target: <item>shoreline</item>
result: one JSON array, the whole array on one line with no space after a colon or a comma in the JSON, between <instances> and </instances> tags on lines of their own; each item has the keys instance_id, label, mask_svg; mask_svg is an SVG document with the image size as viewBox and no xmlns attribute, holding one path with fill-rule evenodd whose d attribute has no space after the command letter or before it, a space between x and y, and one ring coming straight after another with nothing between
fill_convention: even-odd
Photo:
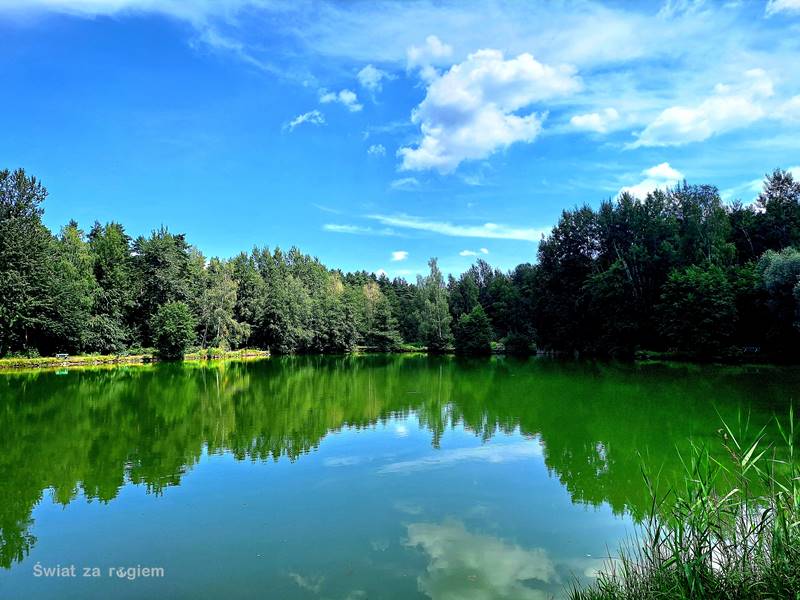
<instances>
[{"instance_id":1,"label":"shoreline","mask_svg":"<svg viewBox=\"0 0 800 600\"><path fill-rule=\"evenodd\" d=\"M194 362L213 360L230 360L261 359L273 356L268 350L246 349L220 352L222 351L207 349L186 354L182 361L164 361L152 353L146 353L130 355L76 355L65 358L51 357L28 357L0 358L0 373L51 369L105 366L111 367L118 366L154 364L165 362ZM677 363L701 366L705 365L766 367L771 366L777 367L800 366L793 362L784 362L768 357L721 357L701 359L676 353L640 351L629 357L603 357L585 354L577 356L572 353L548 351L534 352L527 356L519 356L495 350L488 357L533 358L537 357L544 358L638 363L642 364L655 363ZM386 353L367 347L358 347L352 351L342 354L354 356L372 354L403 355L414 354L428 354L425 348L406 346ZM459 356L451 350L430 355L434 356ZM331 354L319 353L320 356L334 356Z\"/></svg>"},{"instance_id":2,"label":"shoreline","mask_svg":"<svg viewBox=\"0 0 800 600\"><path fill-rule=\"evenodd\" d=\"M65 358L47 357L25 358L26 357L0 359L0 372L9 371L98 366L115 366L148 364L164 362L155 355L147 353L148 354L122 355L78 355ZM187 354L181 362L190 361L261 358L266 358L270 356L270 351L252 349L219 352L200 351Z\"/></svg>"}]
</instances>

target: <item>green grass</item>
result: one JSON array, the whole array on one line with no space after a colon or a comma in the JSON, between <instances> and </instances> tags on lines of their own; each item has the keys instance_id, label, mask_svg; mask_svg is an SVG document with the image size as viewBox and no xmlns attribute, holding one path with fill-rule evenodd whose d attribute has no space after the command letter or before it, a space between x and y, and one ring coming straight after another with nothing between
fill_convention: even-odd
<instances>
[{"instance_id":1,"label":"green grass","mask_svg":"<svg viewBox=\"0 0 800 600\"><path fill-rule=\"evenodd\" d=\"M60 367L74 367L119 364L134 364L158 361L154 351L141 348L139 352L115 355L86 355L68 356L65 360L54 357L18 357L0 358L0 370L9 369L30 369ZM230 359L268 356L267 351L247 349L228 351L218 348L207 348L187 353L184 360Z\"/></svg>"},{"instance_id":2,"label":"green grass","mask_svg":"<svg viewBox=\"0 0 800 600\"><path fill-rule=\"evenodd\" d=\"M574 586L568 593L572 600L630 600L702 598L719 599L800 598L800 459L797 455L794 415L790 410L788 426L777 422L783 441L780 447L767 447L764 442L764 429L750 436L747 421L740 423L736 433L725 423L720 431L728 456L723 462L715 460L705 447L693 447L690 455L682 458L685 469L685 482L681 488L659 494L657 477L643 473L652 501L649 517L637 538L620 549L619 556L609 560L594 585L584 589Z\"/></svg>"}]
</instances>

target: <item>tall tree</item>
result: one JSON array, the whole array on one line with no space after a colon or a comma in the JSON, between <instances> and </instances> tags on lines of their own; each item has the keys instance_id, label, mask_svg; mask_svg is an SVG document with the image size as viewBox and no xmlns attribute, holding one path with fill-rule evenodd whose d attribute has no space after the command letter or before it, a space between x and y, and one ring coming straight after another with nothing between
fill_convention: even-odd
<instances>
[{"instance_id":1,"label":"tall tree","mask_svg":"<svg viewBox=\"0 0 800 600\"><path fill-rule=\"evenodd\" d=\"M170 302L188 302L191 298L190 263L189 247L183 234L172 234L164 226L152 232L149 238L139 237L133 245L135 273L140 283L137 302L138 326L142 332L145 343L151 340L149 325L150 319L160 307Z\"/></svg>"},{"instance_id":2,"label":"tall tree","mask_svg":"<svg viewBox=\"0 0 800 600\"><path fill-rule=\"evenodd\" d=\"M49 329L52 321L48 314L52 315L53 298L52 293L52 237L41 222L42 209L41 205L47 196L47 191L36 178L27 176L24 170L20 169L13 172L6 170L0 171L0 355L13 351L21 351L52 346Z\"/></svg>"},{"instance_id":3,"label":"tall tree","mask_svg":"<svg viewBox=\"0 0 800 600\"><path fill-rule=\"evenodd\" d=\"M425 277L419 276L417 284L418 292L418 310L421 338L431 353L443 352L449 347L452 341L450 326L451 320L445 283L436 258L431 258L428 263L430 270L429 275Z\"/></svg>"},{"instance_id":4,"label":"tall tree","mask_svg":"<svg viewBox=\"0 0 800 600\"><path fill-rule=\"evenodd\" d=\"M89 245L76 222L72 221L62 229L58 238L53 242L55 259L53 287L53 329L52 334L59 342L60 349L75 352L83 351L86 347L91 313L99 289L93 271L93 259Z\"/></svg>"},{"instance_id":5,"label":"tall tree","mask_svg":"<svg viewBox=\"0 0 800 600\"><path fill-rule=\"evenodd\" d=\"M198 328L200 336L201 346L205 348L209 345L226 349L237 346L249 337L250 331L249 325L238 322L234 315L237 299L237 285L231 274L231 267L221 262L218 258L213 258L210 262L205 272L203 289L200 295Z\"/></svg>"},{"instance_id":6,"label":"tall tree","mask_svg":"<svg viewBox=\"0 0 800 600\"><path fill-rule=\"evenodd\" d=\"M120 352L130 344L135 342L131 322L137 294L137 282L134 276L131 252L131 242L122 225L112 222L103 226L96 222L88 236L93 262L94 275L98 288L89 324L86 345L89 350L107 353Z\"/></svg>"}]
</instances>

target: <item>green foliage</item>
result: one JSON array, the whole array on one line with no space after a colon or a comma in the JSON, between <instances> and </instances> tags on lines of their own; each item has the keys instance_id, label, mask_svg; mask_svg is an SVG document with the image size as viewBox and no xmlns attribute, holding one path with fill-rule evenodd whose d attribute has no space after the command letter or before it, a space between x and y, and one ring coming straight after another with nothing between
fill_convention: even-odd
<instances>
[{"instance_id":1,"label":"green foliage","mask_svg":"<svg viewBox=\"0 0 800 600\"><path fill-rule=\"evenodd\" d=\"M455 350L457 354L466 355L487 355L491 353L491 344L493 336L491 323L489 319L481 305L476 305L469 313L463 314L459 318L455 328Z\"/></svg>"},{"instance_id":2,"label":"green foliage","mask_svg":"<svg viewBox=\"0 0 800 600\"><path fill-rule=\"evenodd\" d=\"M686 353L704 355L716 355L727 348L729 340L733 333L736 316L733 289L723 270L715 266L704 267L692 266L671 273L663 288L662 301L659 310L662 334L672 349Z\"/></svg>"},{"instance_id":3,"label":"green foliage","mask_svg":"<svg viewBox=\"0 0 800 600\"><path fill-rule=\"evenodd\" d=\"M153 338L153 343L160 358L167 360L177 360L182 359L196 338L195 332L196 322L187 305L183 302L169 302L158 308L151 320L150 327Z\"/></svg>"},{"instance_id":4,"label":"green foliage","mask_svg":"<svg viewBox=\"0 0 800 600\"><path fill-rule=\"evenodd\" d=\"M452 334L450 329L451 317L448 303L447 292L442 274L439 269L437 259L433 258L429 262L430 274L425 277L420 276L417 281L418 299L418 315L420 334L421 338L431 353L439 353L448 349L452 341Z\"/></svg>"},{"instance_id":5,"label":"green foliage","mask_svg":"<svg viewBox=\"0 0 800 600\"><path fill-rule=\"evenodd\" d=\"M190 279L190 248L183 235L173 234L163 227L153 232L149 238L140 237L133 243L133 265L136 279L139 284L136 311L137 316L136 324L145 343L152 341L153 337L149 325L151 318L161 306L173 302L184 302L188 304L194 299L191 294L192 286Z\"/></svg>"},{"instance_id":6,"label":"green foliage","mask_svg":"<svg viewBox=\"0 0 800 600\"><path fill-rule=\"evenodd\" d=\"M398 323L392 312L392 306L377 284L373 282L368 282L363 287L364 306L365 310L364 318L365 330L364 341L366 346L371 349L383 352L388 352L398 349L402 343L398 328Z\"/></svg>"},{"instance_id":7,"label":"green foliage","mask_svg":"<svg viewBox=\"0 0 800 600\"><path fill-rule=\"evenodd\" d=\"M199 304L199 314L198 327L200 331L201 344L204 349L208 344L226 350L245 342L250 335L250 325L238 322L234 317L237 298L237 285L232 276L230 267L216 258L211 260L207 269L202 272L202 276Z\"/></svg>"},{"instance_id":8,"label":"green foliage","mask_svg":"<svg viewBox=\"0 0 800 600\"><path fill-rule=\"evenodd\" d=\"M779 252L768 250L757 263L755 271L765 295L768 318L764 324L766 331L766 341L772 345L785 351L792 351L799 340L800 318L800 250L787 248Z\"/></svg>"},{"instance_id":9,"label":"green foliage","mask_svg":"<svg viewBox=\"0 0 800 600\"><path fill-rule=\"evenodd\" d=\"M594 208L587 205L564 211L554 229L539 243L537 264L524 264L506 273L480 259L460 276L444 276L433 258L429 274L412 283L362 271L344 274L297 250L258 248L229 260L207 259L182 236L161 228L132 242L121 225L95 223L87 237L73 221L54 236L43 226L41 204L48 193L36 179L21 171L0 171L0 354L78 352L122 353L133 347L154 344L153 317L166 303L184 303L195 320L198 344L233 349L247 344L277 353L348 352L360 345L387 351L408 343L435 353L452 349L454 323L480 307L490 323L491 344L501 341L507 352L526 354L534 349L627 357L643 351L688 353L698 357L755 355L800 360L800 184L787 172L777 170L767 176L756 205L723 204L715 187L683 184L639 199L625 193Z\"/></svg>"},{"instance_id":10,"label":"green foliage","mask_svg":"<svg viewBox=\"0 0 800 600\"><path fill-rule=\"evenodd\" d=\"M52 236L41 223L41 204L47 196L47 191L35 177L28 177L23 169L12 172L5 170L0 171L0 355L15 351L39 348L48 350L55 345L52 339L53 319L53 288Z\"/></svg>"}]
</instances>

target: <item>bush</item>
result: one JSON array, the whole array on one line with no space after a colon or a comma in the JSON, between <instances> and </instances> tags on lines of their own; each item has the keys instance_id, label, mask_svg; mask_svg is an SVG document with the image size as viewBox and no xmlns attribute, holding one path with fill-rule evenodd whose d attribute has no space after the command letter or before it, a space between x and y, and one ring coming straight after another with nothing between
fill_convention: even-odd
<instances>
[{"instance_id":1,"label":"bush","mask_svg":"<svg viewBox=\"0 0 800 600\"><path fill-rule=\"evenodd\" d=\"M171 302L161 306L151 320L151 328L154 346L159 357L166 360L182 360L190 346L195 340L195 332L196 322L187 305L182 302Z\"/></svg>"},{"instance_id":2,"label":"bush","mask_svg":"<svg viewBox=\"0 0 800 600\"><path fill-rule=\"evenodd\" d=\"M503 341L506 354L514 356L529 356L534 353L535 353L536 349L529 336L516 332L511 332Z\"/></svg>"},{"instance_id":3,"label":"bush","mask_svg":"<svg viewBox=\"0 0 800 600\"><path fill-rule=\"evenodd\" d=\"M480 305L476 305L469 314L462 314L455 329L455 350L458 355L487 355L491 353L492 330L490 321L484 310Z\"/></svg>"}]
</instances>

